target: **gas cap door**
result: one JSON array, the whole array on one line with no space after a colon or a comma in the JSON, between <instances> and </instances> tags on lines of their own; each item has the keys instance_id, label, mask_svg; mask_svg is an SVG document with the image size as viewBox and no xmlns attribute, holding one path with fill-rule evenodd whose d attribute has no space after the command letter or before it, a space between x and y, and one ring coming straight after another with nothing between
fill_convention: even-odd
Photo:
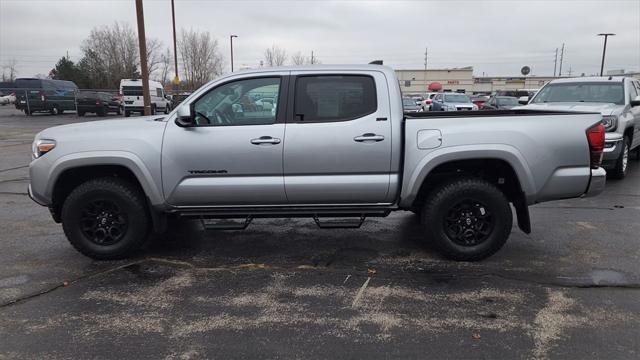
<instances>
[{"instance_id":1,"label":"gas cap door","mask_svg":"<svg viewBox=\"0 0 640 360\"><path fill-rule=\"evenodd\" d=\"M417 136L417 145L418 149L433 149L441 146L442 142L442 135L440 130L434 129L424 129L418 131Z\"/></svg>"}]
</instances>

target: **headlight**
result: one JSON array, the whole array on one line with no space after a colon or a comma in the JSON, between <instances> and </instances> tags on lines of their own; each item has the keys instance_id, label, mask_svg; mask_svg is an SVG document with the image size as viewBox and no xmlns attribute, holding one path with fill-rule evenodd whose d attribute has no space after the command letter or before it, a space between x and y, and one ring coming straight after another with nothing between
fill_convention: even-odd
<instances>
[{"instance_id":1,"label":"headlight","mask_svg":"<svg viewBox=\"0 0 640 360\"><path fill-rule=\"evenodd\" d=\"M617 126L618 120L618 116L614 115L604 115L602 118L602 122L604 126L606 131L609 131L614 130Z\"/></svg>"},{"instance_id":2,"label":"headlight","mask_svg":"<svg viewBox=\"0 0 640 360\"><path fill-rule=\"evenodd\" d=\"M55 140L45 139L39 139L32 144L32 154L34 159L38 158L43 155L52 150L56 147L56 143Z\"/></svg>"}]
</instances>

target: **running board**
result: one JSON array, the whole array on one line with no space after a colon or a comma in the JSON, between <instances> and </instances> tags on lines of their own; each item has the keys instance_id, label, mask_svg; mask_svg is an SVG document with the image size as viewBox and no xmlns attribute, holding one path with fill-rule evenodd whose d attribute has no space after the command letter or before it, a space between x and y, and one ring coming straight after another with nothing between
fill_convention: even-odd
<instances>
[{"instance_id":1,"label":"running board","mask_svg":"<svg viewBox=\"0 0 640 360\"><path fill-rule=\"evenodd\" d=\"M320 220L318 216L314 216L313 218L316 224L320 228L326 229L337 228L360 228L367 216L361 215L359 219L335 220L323 220L325 221Z\"/></svg>"},{"instance_id":2,"label":"running board","mask_svg":"<svg viewBox=\"0 0 640 360\"><path fill-rule=\"evenodd\" d=\"M255 218L290 218L299 217L303 218L316 217L359 217L363 216L368 217L387 217L391 211L397 209L397 207L388 206L312 206L270 207L253 207L201 208L176 208L166 211L169 213L184 217L200 219L227 219L231 218L235 219L248 217Z\"/></svg>"},{"instance_id":3,"label":"running board","mask_svg":"<svg viewBox=\"0 0 640 360\"><path fill-rule=\"evenodd\" d=\"M227 221L219 221L217 222L202 218L200 218L201 224L205 230L243 230L247 228L254 218L248 215L243 222L238 222L226 220Z\"/></svg>"}]
</instances>

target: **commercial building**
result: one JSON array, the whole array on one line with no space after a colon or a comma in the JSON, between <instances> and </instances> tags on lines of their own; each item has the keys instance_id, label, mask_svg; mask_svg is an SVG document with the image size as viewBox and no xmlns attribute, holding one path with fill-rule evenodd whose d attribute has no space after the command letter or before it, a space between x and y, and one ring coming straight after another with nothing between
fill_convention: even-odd
<instances>
[{"instance_id":1,"label":"commercial building","mask_svg":"<svg viewBox=\"0 0 640 360\"><path fill-rule=\"evenodd\" d=\"M506 77L477 77L473 75L473 67L463 67L463 68L416 70L395 70L401 90L405 94L422 94L429 91L429 86L435 83L440 84L442 91L447 91L473 94L480 93L484 93L488 94L500 90L534 89L538 89L551 80L555 79L555 77L532 76Z\"/></svg>"}]
</instances>

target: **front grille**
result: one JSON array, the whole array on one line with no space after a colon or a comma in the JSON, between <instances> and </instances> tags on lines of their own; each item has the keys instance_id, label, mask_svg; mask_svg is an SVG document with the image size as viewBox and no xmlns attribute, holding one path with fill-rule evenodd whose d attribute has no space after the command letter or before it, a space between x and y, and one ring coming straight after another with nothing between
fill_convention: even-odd
<instances>
[{"instance_id":1,"label":"front grille","mask_svg":"<svg viewBox=\"0 0 640 360\"><path fill-rule=\"evenodd\" d=\"M125 104L133 104L133 101L125 101Z\"/></svg>"}]
</instances>

